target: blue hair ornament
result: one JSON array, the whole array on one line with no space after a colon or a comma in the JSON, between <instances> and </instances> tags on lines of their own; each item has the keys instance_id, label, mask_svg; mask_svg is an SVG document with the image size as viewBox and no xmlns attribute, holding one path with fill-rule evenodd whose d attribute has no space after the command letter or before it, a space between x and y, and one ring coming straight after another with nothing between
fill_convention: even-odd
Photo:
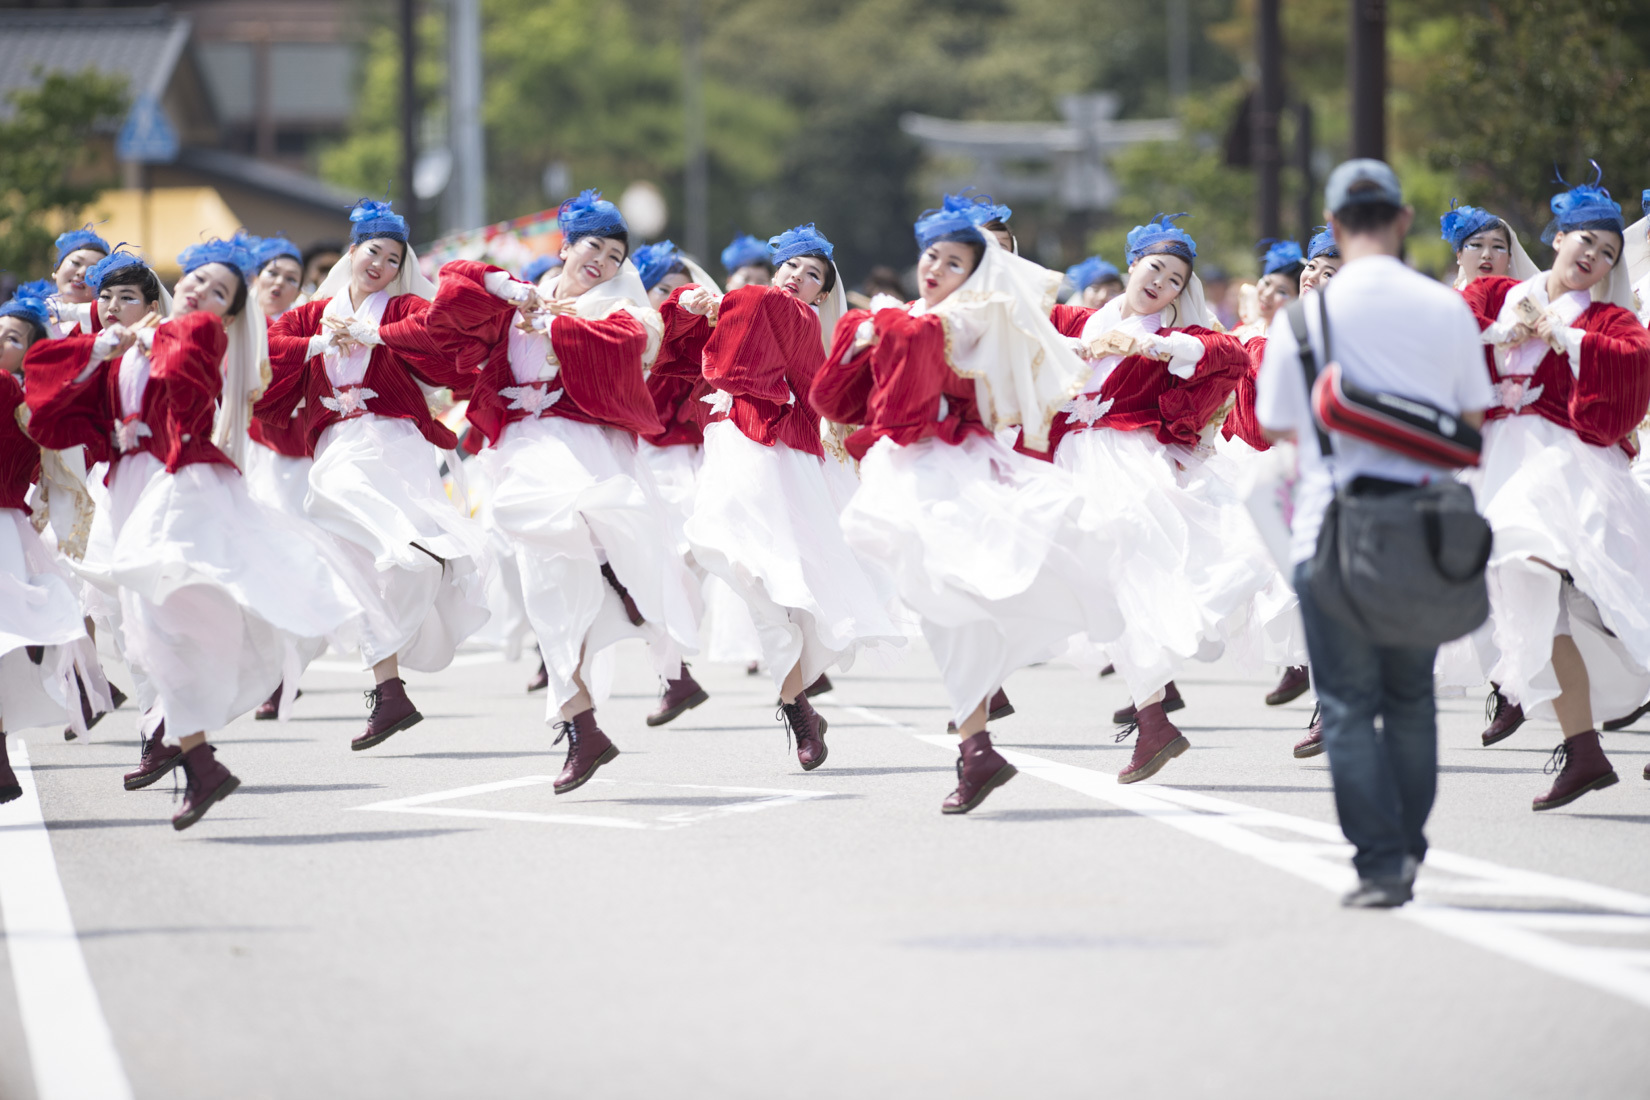
<instances>
[{"instance_id":1,"label":"blue hair ornament","mask_svg":"<svg viewBox=\"0 0 1650 1100\"><path fill-rule=\"evenodd\" d=\"M522 277L525 281L536 284L551 268L563 266L563 262L558 255L551 254L536 256L522 269Z\"/></svg>"},{"instance_id":2,"label":"blue hair ornament","mask_svg":"<svg viewBox=\"0 0 1650 1100\"><path fill-rule=\"evenodd\" d=\"M88 248L103 252L106 256L111 250L110 245L91 228L90 222L85 227L63 233L55 239L57 255L53 270L60 266L65 257L76 250Z\"/></svg>"},{"instance_id":3,"label":"blue hair ornament","mask_svg":"<svg viewBox=\"0 0 1650 1100\"><path fill-rule=\"evenodd\" d=\"M1185 212L1171 215L1161 213L1144 225L1137 226L1128 233L1126 240L1126 262L1131 266L1143 256L1149 254L1164 254L1175 255L1190 262L1197 255L1195 242L1186 232L1173 224L1175 219L1189 216Z\"/></svg>"},{"instance_id":4,"label":"blue hair ornament","mask_svg":"<svg viewBox=\"0 0 1650 1100\"><path fill-rule=\"evenodd\" d=\"M637 269L645 289L652 290L675 268L681 266L680 254L675 246L669 239L636 249L631 258Z\"/></svg>"},{"instance_id":5,"label":"blue hair ornament","mask_svg":"<svg viewBox=\"0 0 1650 1100\"><path fill-rule=\"evenodd\" d=\"M1306 254L1308 260L1324 257L1337 259L1341 258L1341 253L1332 231L1326 226L1319 226L1310 239Z\"/></svg>"},{"instance_id":6,"label":"blue hair ornament","mask_svg":"<svg viewBox=\"0 0 1650 1100\"><path fill-rule=\"evenodd\" d=\"M86 272L85 281L93 290L100 290L104 281L114 273L133 266L145 266L145 262L139 255L123 250L126 246L122 243Z\"/></svg>"},{"instance_id":7,"label":"blue hair ornament","mask_svg":"<svg viewBox=\"0 0 1650 1100\"><path fill-rule=\"evenodd\" d=\"M45 279L19 285L15 290L12 298L0 305L0 317L9 316L19 317L31 323L44 332L50 333L50 308L47 300L55 291L55 285Z\"/></svg>"},{"instance_id":8,"label":"blue hair ornament","mask_svg":"<svg viewBox=\"0 0 1650 1100\"><path fill-rule=\"evenodd\" d=\"M1065 275L1072 285L1072 294L1080 294L1090 286L1109 280L1121 280L1121 275L1116 267L1098 256L1091 256L1066 270Z\"/></svg>"},{"instance_id":9,"label":"blue hair ornament","mask_svg":"<svg viewBox=\"0 0 1650 1100\"><path fill-rule=\"evenodd\" d=\"M208 264L217 263L226 265L237 271L245 281L250 281L258 269L254 249L257 240L239 231L232 239L213 238L185 249L177 258L182 271L186 274Z\"/></svg>"},{"instance_id":10,"label":"blue hair ornament","mask_svg":"<svg viewBox=\"0 0 1650 1100\"><path fill-rule=\"evenodd\" d=\"M302 265L303 254L300 248L293 241L276 235L275 237L262 238L255 251L257 266L260 271L272 261L278 258L290 258Z\"/></svg>"},{"instance_id":11,"label":"blue hair ornament","mask_svg":"<svg viewBox=\"0 0 1650 1100\"><path fill-rule=\"evenodd\" d=\"M1262 276L1274 274L1304 263L1305 258L1299 244L1291 240L1266 239L1259 243L1267 247L1262 259Z\"/></svg>"},{"instance_id":12,"label":"blue hair ornament","mask_svg":"<svg viewBox=\"0 0 1650 1100\"><path fill-rule=\"evenodd\" d=\"M588 188L576 196L565 201L558 210L558 224L568 244L590 236L607 237L619 232L628 233L628 226L617 206L601 198L601 192Z\"/></svg>"},{"instance_id":13,"label":"blue hair ornament","mask_svg":"<svg viewBox=\"0 0 1650 1100\"><path fill-rule=\"evenodd\" d=\"M1646 216L1650 216L1650 189L1646 189L1642 192L1641 199L1641 206Z\"/></svg>"},{"instance_id":14,"label":"blue hair ornament","mask_svg":"<svg viewBox=\"0 0 1650 1100\"><path fill-rule=\"evenodd\" d=\"M720 257L722 265L730 274L745 266L770 264L772 260L770 247L758 238L745 234L736 237L722 252Z\"/></svg>"},{"instance_id":15,"label":"blue hair ornament","mask_svg":"<svg viewBox=\"0 0 1650 1100\"><path fill-rule=\"evenodd\" d=\"M405 219L394 212L391 203L363 198L350 211L352 245L372 238L386 238L408 244L408 226Z\"/></svg>"},{"instance_id":16,"label":"blue hair ornament","mask_svg":"<svg viewBox=\"0 0 1650 1100\"><path fill-rule=\"evenodd\" d=\"M1459 252L1467 239L1488 228L1500 226L1500 219L1486 210L1472 206L1457 206L1457 200L1452 200L1451 209L1440 218L1441 238L1450 243L1453 249Z\"/></svg>"},{"instance_id":17,"label":"blue hair ornament","mask_svg":"<svg viewBox=\"0 0 1650 1100\"><path fill-rule=\"evenodd\" d=\"M1570 187L1552 198L1550 204L1554 217L1542 234L1543 243L1551 244L1557 233L1582 229L1603 229L1622 234L1625 228L1625 221L1620 205L1613 200L1608 191L1599 186L1602 179L1602 172L1597 163L1589 161L1595 171L1591 183ZM1558 181L1562 186L1565 182L1560 174Z\"/></svg>"},{"instance_id":18,"label":"blue hair ornament","mask_svg":"<svg viewBox=\"0 0 1650 1100\"><path fill-rule=\"evenodd\" d=\"M1012 213L1007 207L994 204L990 196L974 195L966 191L962 193L945 195L940 208L927 210L915 221L914 230L919 247L925 249L937 240L955 234L963 234L979 240L979 227L989 221L1006 219Z\"/></svg>"},{"instance_id":19,"label":"blue hair ornament","mask_svg":"<svg viewBox=\"0 0 1650 1100\"><path fill-rule=\"evenodd\" d=\"M828 260L833 258L834 248L830 241L818 232L813 222L793 228L771 238L768 243L772 251L772 262L777 266L799 256L813 254L822 256Z\"/></svg>"}]
</instances>

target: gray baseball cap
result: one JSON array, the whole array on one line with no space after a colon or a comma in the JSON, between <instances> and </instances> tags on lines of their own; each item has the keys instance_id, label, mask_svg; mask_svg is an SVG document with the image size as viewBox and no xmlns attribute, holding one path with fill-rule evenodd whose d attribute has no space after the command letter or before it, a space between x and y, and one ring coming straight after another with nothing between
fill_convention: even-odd
<instances>
[{"instance_id":1,"label":"gray baseball cap","mask_svg":"<svg viewBox=\"0 0 1650 1100\"><path fill-rule=\"evenodd\" d=\"M1345 161L1336 167L1329 176L1325 190L1326 208L1333 213L1350 206L1379 202L1401 207L1405 204L1399 180L1389 165L1379 160L1363 158Z\"/></svg>"}]
</instances>

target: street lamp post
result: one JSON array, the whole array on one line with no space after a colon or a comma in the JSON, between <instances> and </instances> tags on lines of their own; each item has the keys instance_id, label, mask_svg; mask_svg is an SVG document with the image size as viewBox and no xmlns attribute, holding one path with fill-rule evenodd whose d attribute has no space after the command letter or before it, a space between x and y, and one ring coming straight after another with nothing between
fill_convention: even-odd
<instances>
[{"instance_id":1,"label":"street lamp post","mask_svg":"<svg viewBox=\"0 0 1650 1100\"><path fill-rule=\"evenodd\" d=\"M1279 139L1279 120L1283 104L1282 47L1278 0L1259 0L1256 11L1256 53L1259 70L1259 84L1252 108L1253 157L1257 178L1257 219L1260 236L1276 238L1281 235L1280 213L1282 152Z\"/></svg>"},{"instance_id":2,"label":"street lamp post","mask_svg":"<svg viewBox=\"0 0 1650 1100\"><path fill-rule=\"evenodd\" d=\"M400 0L399 11L401 62L400 85L400 131L401 151L399 195L408 224L410 238L418 239L418 203L414 187L414 177L417 158L417 119L418 111L416 77L417 48L416 33L416 0Z\"/></svg>"},{"instance_id":3,"label":"street lamp post","mask_svg":"<svg viewBox=\"0 0 1650 1100\"><path fill-rule=\"evenodd\" d=\"M1385 159L1386 25L1386 0L1351 0L1351 22L1349 38L1348 66L1352 106L1352 156Z\"/></svg>"}]
</instances>

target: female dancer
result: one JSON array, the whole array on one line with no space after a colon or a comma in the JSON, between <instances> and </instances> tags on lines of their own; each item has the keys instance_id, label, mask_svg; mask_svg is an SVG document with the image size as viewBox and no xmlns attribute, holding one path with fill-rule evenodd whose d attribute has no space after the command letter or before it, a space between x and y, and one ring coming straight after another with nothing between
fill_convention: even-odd
<instances>
[{"instance_id":1,"label":"female dancer","mask_svg":"<svg viewBox=\"0 0 1650 1100\"><path fill-rule=\"evenodd\" d=\"M1453 247L1457 263L1457 272L1452 284L1458 290L1463 290L1476 278L1511 276L1520 281L1533 277L1538 271L1509 224L1490 212L1471 206L1457 206L1452 201L1452 208L1440 218L1441 237Z\"/></svg>"},{"instance_id":2,"label":"female dancer","mask_svg":"<svg viewBox=\"0 0 1650 1100\"><path fill-rule=\"evenodd\" d=\"M37 726L70 724L84 733L82 710L76 703L76 659L91 651L78 601L69 578L39 538L29 519L31 510L25 499L40 466L40 448L22 428L27 413L21 377L28 348L47 339L52 325L49 302L53 284L44 280L19 287L12 298L0 306L0 624L0 746L0 804L19 798L22 790L10 765L5 744L6 734Z\"/></svg>"},{"instance_id":3,"label":"female dancer","mask_svg":"<svg viewBox=\"0 0 1650 1100\"><path fill-rule=\"evenodd\" d=\"M306 304L290 309L268 330L273 380L255 412L265 427L283 433L299 418L314 456L303 506L308 519L333 536L355 573L376 589L360 649L377 685L366 694L370 713L364 732L350 742L354 751L370 748L423 719L406 693L399 666L435 672L449 665L457 646L488 618L478 567L485 553L481 530L448 499L431 446L450 451L458 442L451 431L433 418L418 382L463 391L470 379L424 331L421 315L435 295L407 240L407 224L388 204L363 199L351 212L351 245Z\"/></svg>"},{"instance_id":4,"label":"female dancer","mask_svg":"<svg viewBox=\"0 0 1650 1100\"><path fill-rule=\"evenodd\" d=\"M1199 470L1208 441L1224 420L1231 395L1250 363L1237 339L1215 331L1193 269L1196 242L1164 215L1128 234L1129 281L1125 293L1086 318L1079 338L1095 364L1083 393L1063 407L1052 423L1053 462L1074 475L1091 503L1119 535L1123 555L1115 578L1127 627L1108 653L1136 701L1112 717L1140 733L1131 762L1118 776L1122 783L1148 778L1189 745L1165 714L1184 705L1173 682L1175 669L1187 658L1218 655L1231 619L1244 611L1277 571L1259 552L1232 552L1254 543L1248 517L1214 496Z\"/></svg>"},{"instance_id":5,"label":"female dancer","mask_svg":"<svg viewBox=\"0 0 1650 1100\"><path fill-rule=\"evenodd\" d=\"M240 241L212 240L185 250L170 318L132 328L116 323L98 334L45 342L28 358L30 431L46 447L84 444L92 455L110 461L111 576L120 589L122 649L140 676L141 703L160 717L182 750L146 763L151 780L178 762L189 779L175 829L187 828L240 783L215 757L206 735L258 704L284 675L296 681L298 641L334 634L361 615L320 546L251 501L233 461L244 448L247 414L259 380L266 329L247 288L253 260Z\"/></svg>"},{"instance_id":6,"label":"female dancer","mask_svg":"<svg viewBox=\"0 0 1650 1100\"><path fill-rule=\"evenodd\" d=\"M766 286L771 284L775 269L770 245L749 234L738 236L723 250L720 257L722 265L728 273L727 289L731 290L748 285Z\"/></svg>"},{"instance_id":7,"label":"female dancer","mask_svg":"<svg viewBox=\"0 0 1650 1100\"><path fill-rule=\"evenodd\" d=\"M1558 773L1550 790L1532 801L1535 811L1557 808L1618 780L1602 750L1593 715L1627 713L1650 694L1650 597L1643 578L1650 569L1650 500L1634 482L1629 466L1630 438L1650 407L1650 335L1627 307L1630 291L1621 258L1624 228L1621 209L1595 181L1553 197L1553 218L1544 237L1556 250L1552 269L1522 281L1495 276L1476 278L1464 291L1496 351L1493 375L1502 403L1488 412L1478 490L1480 508L1497 535L1489 572L1494 643L1499 656L1490 678L1523 713L1554 713L1564 735L1547 769Z\"/></svg>"},{"instance_id":8,"label":"female dancer","mask_svg":"<svg viewBox=\"0 0 1650 1100\"><path fill-rule=\"evenodd\" d=\"M1071 287L1069 305L1091 309L1096 309L1123 292L1123 281L1116 267L1097 256L1092 256L1066 270L1066 279Z\"/></svg>"},{"instance_id":9,"label":"female dancer","mask_svg":"<svg viewBox=\"0 0 1650 1100\"><path fill-rule=\"evenodd\" d=\"M597 724L595 706L608 678L603 654L629 636L646 638L657 670L666 679L687 676L681 655L697 646L693 581L671 536L663 504L637 451L637 436L655 435L662 429L643 376L659 347L660 321L629 258L628 228L617 207L587 190L559 209L565 265L542 292L489 265L457 260L442 267L440 292L426 319L432 335L465 361L483 361L467 415L490 441L480 458L492 484L494 522L508 540L520 571L528 616L539 642L549 677L547 716L570 743L554 791L564 794L581 786L620 752Z\"/></svg>"},{"instance_id":10,"label":"female dancer","mask_svg":"<svg viewBox=\"0 0 1650 1100\"><path fill-rule=\"evenodd\" d=\"M48 300L54 316L52 336L64 336L76 333L90 333L98 330L91 304L96 300L97 292L86 281L85 276L92 266L111 252L109 244L88 226L64 233L56 239L57 257L52 274L56 290Z\"/></svg>"},{"instance_id":11,"label":"female dancer","mask_svg":"<svg viewBox=\"0 0 1650 1100\"><path fill-rule=\"evenodd\" d=\"M883 642L902 644L885 610L885 600L845 542L825 470L819 413L811 405L810 386L825 357L823 336L842 314L845 295L832 259L832 244L809 223L773 237L774 286L741 286L719 298L706 287L680 296L681 325L670 334L674 340L703 341L702 376L710 388L703 464L686 533L696 562L738 592L758 627L764 663L779 689L781 715L804 771L816 768L826 760L825 721L813 708L805 693L832 665L848 668L859 649Z\"/></svg>"},{"instance_id":12,"label":"female dancer","mask_svg":"<svg viewBox=\"0 0 1650 1100\"><path fill-rule=\"evenodd\" d=\"M1331 230L1326 226L1319 226L1310 239L1306 254L1306 261L1301 271L1298 292L1302 293L1331 279L1343 264L1342 257Z\"/></svg>"},{"instance_id":13,"label":"female dancer","mask_svg":"<svg viewBox=\"0 0 1650 1100\"><path fill-rule=\"evenodd\" d=\"M1062 471L1009 450L992 435L995 428L1023 423L1029 446L1046 445L1048 423L1068 397L1081 388L1087 369L1045 317L1060 277L1004 250L985 226L994 212L989 202L955 194L917 221L919 302L849 313L838 326L830 359L813 382L812 397L821 414L837 422L865 425L847 439L847 448L860 462L862 484L842 516L843 532L865 561L892 574L902 599L916 613L942 673L960 743L957 787L941 804L944 813L967 813L1016 771L993 747L987 726L989 699L1013 670L1061 653L1075 633L1102 645L1116 638L1123 624L1108 582L1112 546L1094 525L1079 492Z\"/></svg>"}]
</instances>

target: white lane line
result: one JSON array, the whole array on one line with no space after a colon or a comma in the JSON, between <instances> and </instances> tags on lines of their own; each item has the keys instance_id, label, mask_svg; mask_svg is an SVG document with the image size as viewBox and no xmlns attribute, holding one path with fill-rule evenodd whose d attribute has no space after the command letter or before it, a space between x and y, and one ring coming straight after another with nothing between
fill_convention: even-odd
<instances>
[{"instance_id":1,"label":"white lane line","mask_svg":"<svg viewBox=\"0 0 1650 1100\"><path fill-rule=\"evenodd\" d=\"M26 1041L39 1100L130 1100L133 1094L83 956L57 869L24 742L13 739L9 743L11 762L23 792L21 798L0 807L0 910Z\"/></svg>"},{"instance_id":2,"label":"white lane line","mask_svg":"<svg viewBox=\"0 0 1650 1100\"><path fill-rule=\"evenodd\" d=\"M600 785L714 792L720 795L751 796L709 807L665 813L650 822L636 819L588 814L554 814L435 806L431 804L553 782L554 776L528 776L395 799L352 808L357 810L542 823L582 825L637 830L668 830L729 815L753 812L833 795L825 791L657 783L596 778L588 786Z\"/></svg>"},{"instance_id":3,"label":"white lane line","mask_svg":"<svg viewBox=\"0 0 1650 1100\"><path fill-rule=\"evenodd\" d=\"M1392 915L1541 970L1603 990L1650 1009L1650 972L1642 962L1650 948L1578 943L1561 936L1641 936L1650 942L1650 896L1499 864L1434 848L1430 850L1417 885L1417 899ZM1349 863L1351 848L1335 825L1158 784L1119 785L1114 774L1054 761L999 745L999 751L1023 773L1156 820L1334 892L1346 892L1356 881ZM954 752L957 737L924 733L866 708L833 704L851 714ZM1484 897L1484 907L1451 904L1449 898L1469 902Z\"/></svg>"}]
</instances>

